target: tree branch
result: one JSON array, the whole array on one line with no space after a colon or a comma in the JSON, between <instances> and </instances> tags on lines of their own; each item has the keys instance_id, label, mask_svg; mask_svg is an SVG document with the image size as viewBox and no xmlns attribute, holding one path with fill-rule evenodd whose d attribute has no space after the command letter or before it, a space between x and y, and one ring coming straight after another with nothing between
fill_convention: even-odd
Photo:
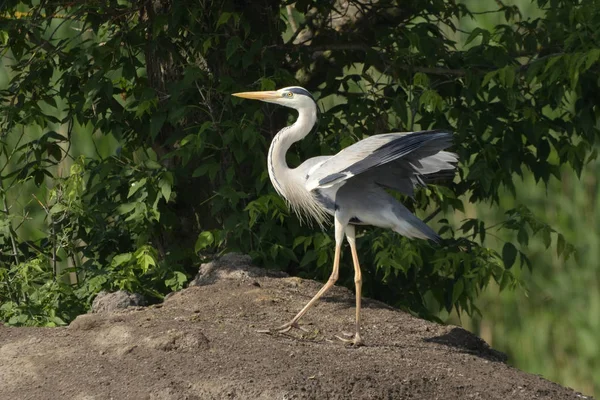
<instances>
[{"instance_id":1,"label":"tree branch","mask_svg":"<svg viewBox=\"0 0 600 400\"><path fill-rule=\"evenodd\" d=\"M328 44L312 46L305 46L306 48L314 53L321 53L325 51L361 51L366 52L371 50L377 52L382 58L385 64L390 64L382 52L374 49L362 43L337 43L333 44ZM426 67L407 65L399 65L398 68L434 75L441 75L464 76L466 75L467 71L463 69L455 69L440 67Z\"/></svg>"},{"instance_id":2,"label":"tree branch","mask_svg":"<svg viewBox=\"0 0 600 400\"><path fill-rule=\"evenodd\" d=\"M364 51L362 52L372 51L377 52L381 57L385 64L390 64L385 55L385 54L362 43L333 43L329 44L323 44L312 46L302 46L315 54L327 51ZM466 76L468 70L462 69L457 69L441 67L430 67L407 65L398 65L397 68L434 75ZM518 68L521 72L525 70L534 63L551 57L563 55L564 53L561 52L544 55L544 56L532 59L526 63L519 65ZM489 68L484 68L472 69L471 71L479 73L486 73L495 69L491 67ZM514 56L516 58L525 56L523 54L518 54Z\"/></svg>"}]
</instances>

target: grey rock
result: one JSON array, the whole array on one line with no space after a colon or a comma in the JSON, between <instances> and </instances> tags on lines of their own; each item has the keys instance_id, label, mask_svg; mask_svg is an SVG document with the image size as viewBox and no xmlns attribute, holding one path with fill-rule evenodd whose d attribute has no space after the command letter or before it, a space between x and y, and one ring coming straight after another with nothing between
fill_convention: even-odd
<instances>
[{"instance_id":1,"label":"grey rock","mask_svg":"<svg viewBox=\"0 0 600 400\"><path fill-rule=\"evenodd\" d=\"M238 280L247 282L251 281L255 278L268 276L279 277L287 277L286 273L279 271L272 271L263 269L252 265L251 257L247 255L239 253L228 253L210 262L201 265L198 273L194 279L190 281L189 286L199 286L208 285L220 280Z\"/></svg>"},{"instance_id":2,"label":"grey rock","mask_svg":"<svg viewBox=\"0 0 600 400\"><path fill-rule=\"evenodd\" d=\"M92 308L91 312L94 313L111 312L125 309L129 307L142 306L146 304L144 297L142 295L135 293L130 293L126 291L119 290L111 293L102 290L95 298L92 304Z\"/></svg>"}]
</instances>

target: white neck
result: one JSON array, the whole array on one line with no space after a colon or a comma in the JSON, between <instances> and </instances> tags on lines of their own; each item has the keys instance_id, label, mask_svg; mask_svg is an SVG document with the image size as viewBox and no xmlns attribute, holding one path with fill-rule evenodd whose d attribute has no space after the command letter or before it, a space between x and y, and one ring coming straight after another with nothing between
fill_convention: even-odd
<instances>
[{"instance_id":1,"label":"white neck","mask_svg":"<svg viewBox=\"0 0 600 400\"><path fill-rule=\"evenodd\" d=\"M287 164L286 158L286 154L293 143L301 140L308 135L314 126L317 120L317 111L316 104L313 103L298 110L299 114L297 120L290 126L283 128L273 139L270 146L268 156L268 170L271 181L278 193L285 197L285 185L290 178L289 171L291 171Z\"/></svg>"}]
</instances>

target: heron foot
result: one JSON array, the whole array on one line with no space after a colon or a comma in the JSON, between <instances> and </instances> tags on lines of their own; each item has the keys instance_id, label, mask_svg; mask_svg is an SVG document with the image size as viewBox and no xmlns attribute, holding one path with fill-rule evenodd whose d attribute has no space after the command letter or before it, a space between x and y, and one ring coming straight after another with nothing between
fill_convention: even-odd
<instances>
[{"instance_id":1,"label":"heron foot","mask_svg":"<svg viewBox=\"0 0 600 400\"><path fill-rule=\"evenodd\" d=\"M301 326L295 321L291 321L287 323L278 327L269 329L258 330L259 333L285 333L289 332L292 328L298 329L304 332L310 332L309 330Z\"/></svg>"},{"instance_id":2,"label":"heron foot","mask_svg":"<svg viewBox=\"0 0 600 400\"><path fill-rule=\"evenodd\" d=\"M341 337L336 335L335 337L339 340L354 347L364 346L364 342L363 342L359 332L357 332L354 334L349 333L345 332L342 332L342 335L346 337Z\"/></svg>"}]
</instances>

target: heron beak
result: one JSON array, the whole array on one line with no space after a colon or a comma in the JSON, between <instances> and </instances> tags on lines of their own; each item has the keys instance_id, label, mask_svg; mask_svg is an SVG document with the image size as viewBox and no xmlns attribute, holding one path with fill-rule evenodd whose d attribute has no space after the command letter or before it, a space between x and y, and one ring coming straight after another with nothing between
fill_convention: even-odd
<instances>
[{"instance_id":1,"label":"heron beak","mask_svg":"<svg viewBox=\"0 0 600 400\"><path fill-rule=\"evenodd\" d=\"M257 91L255 92L247 92L233 93L232 96L240 97L242 98L259 100L266 101L280 99L281 95L275 91Z\"/></svg>"}]
</instances>

